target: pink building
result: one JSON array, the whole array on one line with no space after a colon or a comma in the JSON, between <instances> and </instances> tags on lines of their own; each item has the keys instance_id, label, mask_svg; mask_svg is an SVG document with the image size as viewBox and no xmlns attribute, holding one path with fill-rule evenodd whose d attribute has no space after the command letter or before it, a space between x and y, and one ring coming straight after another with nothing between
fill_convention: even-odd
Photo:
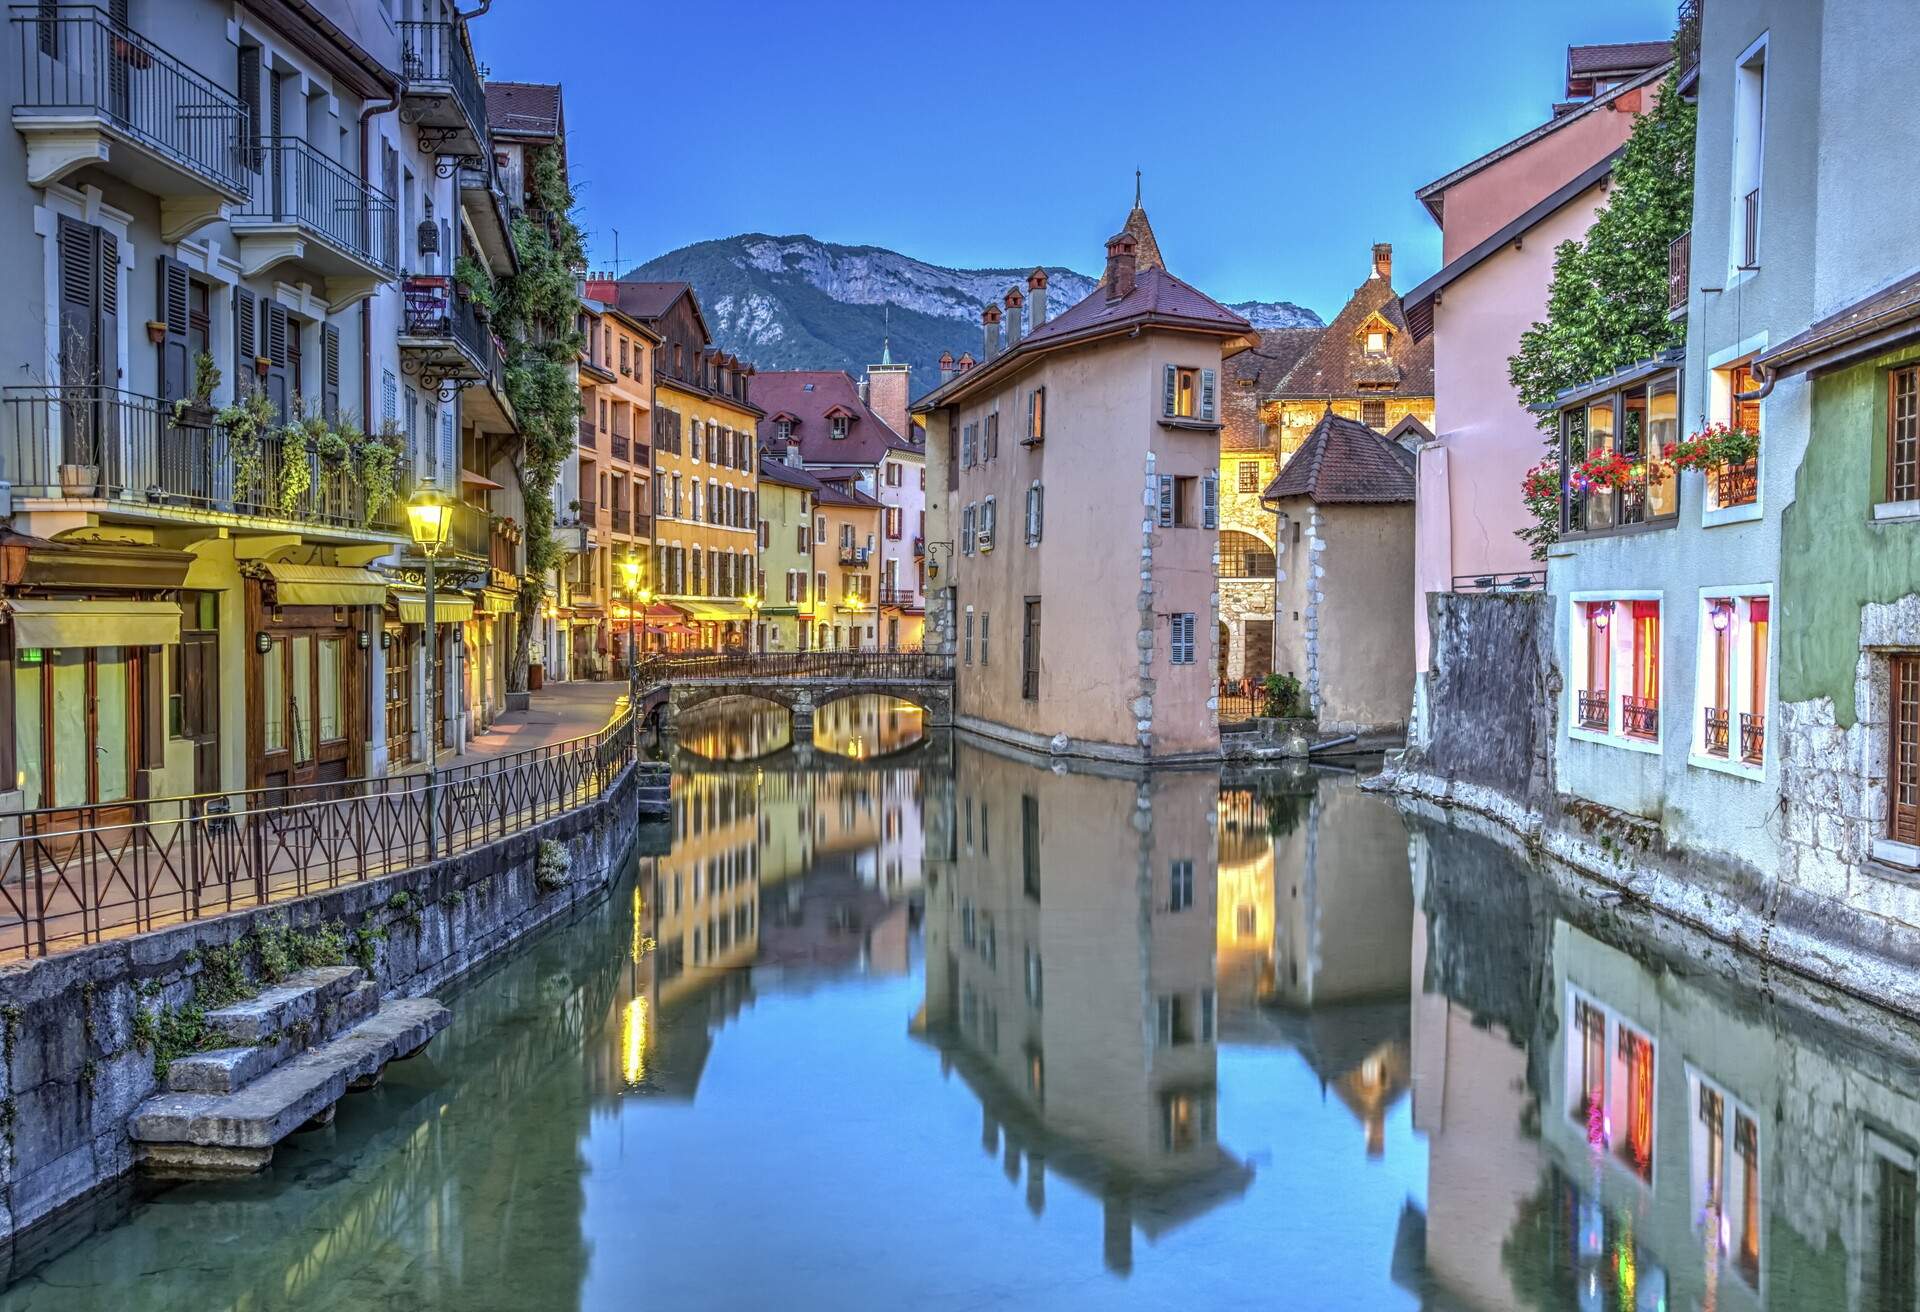
<instances>
[{"instance_id":1,"label":"pink building","mask_svg":"<svg viewBox=\"0 0 1920 1312\"><path fill-rule=\"evenodd\" d=\"M1423 187L1416 193L1443 231L1443 268L1402 298L1406 319L1416 339L1434 338L1435 437L1420 450L1416 510L1415 616L1416 668L1424 678L1428 660L1427 593L1544 585L1544 569L1516 533L1528 520L1519 490L1525 472L1546 453L1537 418L1522 407L1508 378L1508 362L1525 330L1544 314L1556 245L1583 237L1606 194L1613 166L1638 114L1648 106L1670 58L1667 42L1569 47L1565 102L1554 105L1551 120Z\"/></svg>"}]
</instances>

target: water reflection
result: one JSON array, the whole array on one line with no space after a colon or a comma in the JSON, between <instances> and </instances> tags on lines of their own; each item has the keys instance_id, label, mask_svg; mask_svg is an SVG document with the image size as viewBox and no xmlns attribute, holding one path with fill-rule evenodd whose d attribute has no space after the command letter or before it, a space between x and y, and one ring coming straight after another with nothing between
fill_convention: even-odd
<instances>
[{"instance_id":1,"label":"water reflection","mask_svg":"<svg viewBox=\"0 0 1920 1312\"><path fill-rule=\"evenodd\" d=\"M723 697L701 704L679 714L674 727L681 748L713 761L745 761L779 752L792 744L791 714L782 706L753 697Z\"/></svg>"},{"instance_id":2,"label":"water reflection","mask_svg":"<svg viewBox=\"0 0 1920 1312\"><path fill-rule=\"evenodd\" d=\"M861 695L832 702L815 711L813 741L820 750L855 759L864 759L889 754L919 742L923 736L923 711L911 703L887 696Z\"/></svg>"},{"instance_id":3,"label":"water reflection","mask_svg":"<svg viewBox=\"0 0 1920 1312\"><path fill-rule=\"evenodd\" d=\"M1463 1309L1915 1310L1917 1041L1910 1026L1753 969L1648 918L1594 908L1497 843L1426 817L1412 822L1341 774L1086 771L940 739L908 767L842 760L815 771L715 763L676 777L673 850L641 862L601 903L457 994L453 1028L320 1132L295 1136L263 1178L168 1190L0 1296L0 1307L468 1307L1225 1306ZM897 1242L905 1217L923 1242Z\"/></svg>"}]
</instances>

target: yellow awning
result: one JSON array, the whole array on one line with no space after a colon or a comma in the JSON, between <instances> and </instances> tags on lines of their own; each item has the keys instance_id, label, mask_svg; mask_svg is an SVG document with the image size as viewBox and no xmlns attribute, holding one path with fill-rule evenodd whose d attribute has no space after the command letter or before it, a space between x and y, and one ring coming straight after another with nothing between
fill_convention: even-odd
<instances>
[{"instance_id":1,"label":"yellow awning","mask_svg":"<svg viewBox=\"0 0 1920 1312\"><path fill-rule=\"evenodd\" d=\"M514 594L499 590L489 588L481 595L481 609L487 614L510 614L516 607L516 599Z\"/></svg>"},{"instance_id":2,"label":"yellow awning","mask_svg":"<svg viewBox=\"0 0 1920 1312\"><path fill-rule=\"evenodd\" d=\"M4 603L12 618L16 648L84 648L118 646L131 647L174 644L180 641L181 609L177 602L114 600L12 598Z\"/></svg>"},{"instance_id":3,"label":"yellow awning","mask_svg":"<svg viewBox=\"0 0 1920 1312\"><path fill-rule=\"evenodd\" d=\"M276 592L280 605L375 606L384 604L390 581L371 569L323 565L268 562L266 567L276 586Z\"/></svg>"},{"instance_id":4,"label":"yellow awning","mask_svg":"<svg viewBox=\"0 0 1920 1312\"><path fill-rule=\"evenodd\" d=\"M471 597L464 593L443 592L436 589L434 597L434 624L465 622L473 616L473 604ZM411 624L426 624L426 595L424 591L410 592L396 592L394 594L401 622Z\"/></svg>"},{"instance_id":5,"label":"yellow awning","mask_svg":"<svg viewBox=\"0 0 1920 1312\"><path fill-rule=\"evenodd\" d=\"M694 620L715 621L738 621L748 618L748 609L742 602L721 598L684 598L671 603L684 611Z\"/></svg>"}]
</instances>

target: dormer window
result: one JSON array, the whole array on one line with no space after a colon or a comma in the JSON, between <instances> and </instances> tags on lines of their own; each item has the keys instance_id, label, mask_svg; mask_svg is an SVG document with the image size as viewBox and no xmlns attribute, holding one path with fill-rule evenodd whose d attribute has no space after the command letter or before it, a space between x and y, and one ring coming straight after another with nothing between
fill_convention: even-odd
<instances>
[{"instance_id":1,"label":"dormer window","mask_svg":"<svg viewBox=\"0 0 1920 1312\"><path fill-rule=\"evenodd\" d=\"M1369 355L1386 355L1388 347L1388 334L1384 329L1374 328L1366 332L1365 349Z\"/></svg>"},{"instance_id":2,"label":"dormer window","mask_svg":"<svg viewBox=\"0 0 1920 1312\"><path fill-rule=\"evenodd\" d=\"M783 444L790 441L792 434L792 424L790 420L781 419L776 421L775 429L777 440Z\"/></svg>"},{"instance_id":3,"label":"dormer window","mask_svg":"<svg viewBox=\"0 0 1920 1312\"><path fill-rule=\"evenodd\" d=\"M849 421L846 416L836 416L831 421L831 437L836 440L847 438Z\"/></svg>"}]
</instances>

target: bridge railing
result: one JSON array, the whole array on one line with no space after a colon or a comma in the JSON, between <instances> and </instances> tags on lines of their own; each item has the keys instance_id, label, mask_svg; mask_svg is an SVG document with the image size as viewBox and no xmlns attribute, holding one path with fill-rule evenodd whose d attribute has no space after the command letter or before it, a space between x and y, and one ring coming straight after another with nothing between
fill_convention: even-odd
<instances>
[{"instance_id":1,"label":"bridge railing","mask_svg":"<svg viewBox=\"0 0 1920 1312\"><path fill-rule=\"evenodd\" d=\"M949 680L953 677L952 655L915 650L839 650L694 654L653 653L637 662L636 679L640 692L671 682L736 680L744 682L805 679L926 681Z\"/></svg>"}]
</instances>

